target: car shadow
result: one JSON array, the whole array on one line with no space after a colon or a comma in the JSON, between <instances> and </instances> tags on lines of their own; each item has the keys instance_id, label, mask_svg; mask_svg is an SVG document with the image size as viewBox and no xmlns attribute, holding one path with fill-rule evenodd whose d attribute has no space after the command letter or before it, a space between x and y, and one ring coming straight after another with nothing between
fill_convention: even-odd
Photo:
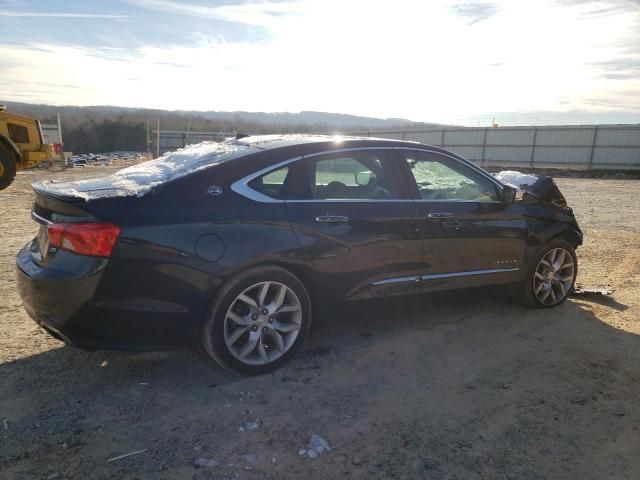
<instances>
[{"instance_id":1,"label":"car shadow","mask_svg":"<svg viewBox=\"0 0 640 480\"><path fill-rule=\"evenodd\" d=\"M92 465L104 465L105 457L154 445L154 449L133 473L152 477L164 464L171 472L190 460L203 437L223 455L246 437L227 441L247 419L267 418L282 431L268 433L285 442L301 441L299 436L313 430L323 409L331 413L322 425L348 450L352 432L340 429L340 418L359 418L369 423L379 422L381 431L385 431L387 410L366 409L377 402L394 404L400 428L418 419L423 405L443 405L462 394L472 396L459 419L454 411L449 421L459 430L476 403L488 402L487 408L472 415L492 415L506 404L488 387L522 392L513 405L529 402L528 397L552 396L555 402L586 402L621 376L621 356L632 362L629 352L640 352L640 337L604 323L586 306L571 300L556 309L527 310L503 300L492 291L476 290L424 296L387 298L328 307L317 315L309 342L298 357L276 372L256 377L242 377L225 372L195 352L183 351L137 354L99 351L87 352L64 346L0 365L0 420L6 420L5 431L0 430L5 447L0 452L0 470L46 472L50 464L61 464L69 471L90 476ZM579 450L588 453L593 445L588 435L599 438L597 428L610 420L597 411L581 410L580 431L572 441L586 442ZM617 402L616 414L626 415L625 402L640 395L640 380L606 393ZM396 467L402 463L388 458L373 433L370 447ZM82 461L55 445L71 445L83 452ZM571 430L574 413L562 411L567 417L561 428ZM457 461L450 452L439 468L446 474L446 461ZM527 459L528 465L543 465L542 457ZM525 366L534 370L528 376L517 373ZM606 305L615 310L626 306L616 303ZM175 478L192 478L185 474L175 471ZM509 438L495 439L508 447ZM554 426L538 435L550 435ZM502 473L512 468L501 464ZM212 436L212 429L225 433ZM532 381L543 376L543 384ZM571 450L562 454L575 458ZM394 386L384 391L385 382ZM532 442L544 441L534 435ZM374 469L369 474L384 473Z\"/></svg>"},{"instance_id":2,"label":"car shadow","mask_svg":"<svg viewBox=\"0 0 640 480\"><path fill-rule=\"evenodd\" d=\"M583 293L578 295L574 295L574 298L579 301L582 301L596 304L608 307L620 312L626 311L629 307L625 304L618 302L613 295L590 294L586 293Z\"/></svg>"},{"instance_id":3,"label":"car shadow","mask_svg":"<svg viewBox=\"0 0 640 480\"><path fill-rule=\"evenodd\" d=\"M615 329L603 323L588 310L580 306L580 302L591 302L620 311L628 310L628 306L618 302L612 297L595 296L579 297L579 302L568 301L557 309L529 310L513 304L496 290L478 288L469 290L365 300L332 305L316 313L310 337L297 357L284 370L315 357L339 353L341 349L365 344L375 337L392 335L398 332L435 330L444 325L460 325L480 312L489 314L488 328L526 318L530 321L538 317L548 322L550 315L582 323L579 328L596 327L614 335L629 336L640 341L640 337ZM151 382L166 382L166 386L187 385L203 385L207 387L246 382L253 377L243 377L226 371L215 364L199 348L159 352L84 351L60 342L58 348L0 365L0 380L14 377L21 382L28 379L20 389L33 385L59 384L74 379L92 378L92 383L98 381L105 388L145 385ZM10 382L0 382L8 395L10 389ZM42 329L39 334L48 335Z\"/></svg>"}]
</instances>

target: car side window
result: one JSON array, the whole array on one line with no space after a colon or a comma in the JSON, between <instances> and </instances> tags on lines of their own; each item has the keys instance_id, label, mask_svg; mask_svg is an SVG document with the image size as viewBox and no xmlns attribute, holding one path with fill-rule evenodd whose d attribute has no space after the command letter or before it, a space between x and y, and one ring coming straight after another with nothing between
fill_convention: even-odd
<instances>
[{"instance_id":1,"label":"car side window","mask_svg":"<svg viewBox=\"0 0 640 480\"><path fill-rule=\"evenodd\" d=\"M403 195L399 188L392 162L386 155L386 151L358 151L330 154L305 160L306 179L307 183L305 191L300 191L298 196L292 198L306 198L316 200L381 200L402 199Z\"/></svg>"},{"instance_id":2,"label":"car side window","mask_svg":"<svg viewBox=\"0 0 640 480\"><path fill-rule=\"evenodd\" d=\"M498 200L498 190L492 182L464 165L437 154L429 152L406 151L402 154L416 183L420 199L431 200L466 201L487 202Z\"/></svg>"},{"instance_id":3,"label":"car side window","mask_svg":"<svg viewBox=\"0 0 640 480\"><path fill-rule=\"evenodd\" d=\"M254 190L273 199L284 199L286 181L290 170L286 165L285 167L269 172L252 180L248 185Z\"/></svg>"}]
</instances>

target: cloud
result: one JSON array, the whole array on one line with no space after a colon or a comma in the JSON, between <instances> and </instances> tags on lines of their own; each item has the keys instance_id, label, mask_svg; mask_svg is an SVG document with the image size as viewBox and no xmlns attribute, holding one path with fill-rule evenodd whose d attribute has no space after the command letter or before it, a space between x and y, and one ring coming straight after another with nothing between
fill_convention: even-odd
<instances>
[{"instance_id":1,"label":"cloud","mask_svg":"<svg viewBox=\"0 0 640 480\"><path fill-rule=\"evenodd\" d=\"M572 7L579 8L583 18L595 18L621 14L631 14L640 8L640 0L553 0L553 3L565 7Z\"/></svg>"},{"instance_id":2,"label":"cloud","mask_svg":"<svg viewBox=\"0 0 640 480\"><path fill-rule=\"evenodd\" d=\"M461 4L456 4L451 6L451 9L455 14L468 19L469 25L471 25L487 19L497 13L499 9L496 4L490 3L463 3Z\"/></svg>"},{"instance_id":3,"label":"cloud","mask_svg":"<svg viewBox=\"0 0 640 480\"><path fill-rule=\"evenodd\" d=\"M22 8L25 6L25 2L22 0L0 0L0 9L11 9Z\"/></svg>"},{"instance_id":4,"label":"cloud","mask_svg":"<svg viewBox=\"0 0 640 480\"><path fill-rule=\"evenodd\" d=\"M596 107L601 110L622 110L640 113L640 84L635 88L630 88L613 91L602 92L599 94L591 97L585 101L585 105Z\"/></svg>"},{"instance_id":5,"label":"cloud","mask_svg":"<svg viewBox=\"0 0 640 480\"><path fill-rule=\"evenodd\" d=\"M617 60L613 60L594 64L601 72L601 77L605 79L627 81L637 81L640 77L640 58L624 58ZM637 102L640 106L640 97Z\"/></svg>"},{"instance_id":6,"label":"cloud","mask_svg":"<svg viewBox=\"0 0 640 480\"><path fill-rule=\"evenodd\" d=\"M82 19L99 19L122 20L126 20L130 17L128 15L106 14L83 13L65 12L38 12L14 11L0 10L0 16L7 17L26 17L49 18L59 18Z\"/></svg>"},{"instance_id":7,"label":"cloud","mask_svg":"<svg viewBox=\"0 0 640 480\"><path fill-rule=\"evenodd\" d=\"M13 35L0 42L1 77L21 84L21 98L35 102L84 105L99 104L194 110L296 111L317 110L463 124L472 118L508 111L552 111L577 110L608 111L626 105L629 111L640 112L637 89L640 76L630 77L638 50L636 23L640 13L582 18L582 5L495 0L491 3L474 3L475 9L460 10L462 0L397 0L392 4L367 0L302 0L295 2L239 3L214 7L168 0L128 0L142 7L126 11L138 20L115 30L113 23L97 21L63 44L40 37L16 43ZM41 85L24 84L25 79L41 78L45 70L48 84L62 84L72 79L79 88L44 92ZM101 36L127 39L116 45L83 39L84 30L99 30ZM127 40L147 24L163 33L137 42ZM11 99L16 89L0 83L0 98Z\"/></svg>"},{"instance_id":8,"label":"cloud","mask_svg":"<svg viewBox=\"0 0 640 480\"><path fill-rule=\"evenodd\" d=\"M216 6L214 7L170 0L127 0L131 4L146 9L188 16L221 20L237 23L258 26L273 26L282 15L302 12L302 2L275 2L271 1L256 3L248 3Z\"/></svg>"}]
</instances>

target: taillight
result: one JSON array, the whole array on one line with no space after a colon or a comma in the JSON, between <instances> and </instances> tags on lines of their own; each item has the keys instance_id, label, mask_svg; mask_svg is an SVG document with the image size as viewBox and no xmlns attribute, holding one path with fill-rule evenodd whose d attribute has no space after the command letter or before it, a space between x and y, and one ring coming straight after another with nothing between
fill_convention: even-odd
<instances>
[{"instance_id":1,"label":"taillight","mask_svg":"<svg viewBox=\"0 0 640 480\"><path fill-rule=\"evenodd\" d=\"M47 227L50 246L83 255L104 257L108 257L111 253L120 233L120 228L116 225L104 223L64 223L60 224L51 224Z\"/></svg>"}]
</instances>

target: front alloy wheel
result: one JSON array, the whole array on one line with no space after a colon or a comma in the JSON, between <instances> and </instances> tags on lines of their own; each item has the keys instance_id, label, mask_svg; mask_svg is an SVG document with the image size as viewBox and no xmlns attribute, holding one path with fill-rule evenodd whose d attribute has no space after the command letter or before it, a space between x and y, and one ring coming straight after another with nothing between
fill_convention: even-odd
<instances>
[{"instance_id":1,"label":"front alloy wheel","mask_svg":"<svg viewBox=\"0 0 640 480\"><path fill-rule=\"evenodd\" d=\"M555 305L563 301L570 292L575 278L575 264L571 253L565 249L558 247L550 250L542 256L537 266L534 274L533 283L534 293L537 299L542 305L549 306Z\"/></svg>"}]
</instances>

